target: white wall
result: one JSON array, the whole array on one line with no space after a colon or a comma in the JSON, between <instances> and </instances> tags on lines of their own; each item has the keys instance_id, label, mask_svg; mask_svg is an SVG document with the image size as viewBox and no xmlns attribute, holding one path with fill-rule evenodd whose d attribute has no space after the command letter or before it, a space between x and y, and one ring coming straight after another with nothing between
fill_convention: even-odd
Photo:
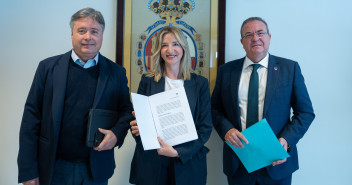
<instances>
[{"instance_id":1,"label":"white wall","mask_svg":"<svg viewBox=\"0 0 352 185\"><path fill-rule=\"evenodd\" d=\"M352 30L351 11L352 2L348 0L296 0L292 1L272 0L227 0L226 43L226 62L245 56L245 53L240 42L240 26L245 19L252 16L260 16L267 21L272 37L269 52L272 54L292 59L299 62L311 97L316 116L316 118L307 133L298 144L300 168L293 176L293 185L312 185L351 184L352 164L351 156L352 148L351 142L352 138L351 132L352 128L351 119L352 92L351 53L352 49L350 31Z\"/></svg>"},{"instance_id":2,"label":"white wall","mask_svg":"<svg viewBox=\"0 0 352 185\"><path fill-rule=\"evenodd\" d=\"M298 145L300 157L300 170L293 174L293 185L312 185L349 184L352 162L348 157L352 151L350 142L352 138L347 132L352 129L347 116L352 113L350 106L352 102L351 96L352 92L351 77L348 54L352 52L351 39L348 34L352 27L350 8L352 3L347 0L337 0L333 1L321 0L304 1L300 0L293 1L271 0L262 1L256 0L227 0L227 8L226 61L237 59L245 55L239 41L240 37L239 32L240 26L243 20L251 16L260 16L267 20L272 36L270 53L296 60L300 63L316 113L316 118L308 132ZM47 57L63 53L71 49L71 44L69 22L70 16L78 10L85 7L92 7L102 12L105 18L106 26L101 53L111 59L115 59L116 21L116 0L64 0L58 1L36 0L29 1L21 0L0 0L0 7L0 89L0 123L2 127L0 131L0 184L13 185L17 184L17 166L16 161L18 149L18 134L24 105L38 62ZM222 172L222 142L214 131L207 145L211 150L208 156L208 185L221 185L226 184L226 179ZM116 151L116 159L117 167L114 175L109 184L128 185L130 164L135 144L129 133L123 147Z\"/></svg>"}]
</instances>

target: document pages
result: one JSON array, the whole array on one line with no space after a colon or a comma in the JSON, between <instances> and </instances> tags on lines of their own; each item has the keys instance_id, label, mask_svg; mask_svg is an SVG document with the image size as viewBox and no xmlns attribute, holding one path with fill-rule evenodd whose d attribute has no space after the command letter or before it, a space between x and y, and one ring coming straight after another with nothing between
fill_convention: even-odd
<instances>
[{"instance_id":1,"label":"document pages","mask_svg":"<svg viewBox=\"0 0 352 185\"><path fill-rule=\"evenodd\" d=\"M135 93L131 93L133 103L138 127L144 150L159 149L161 146L157 139L157 136L161 137L165 143L172 146L194 140L198 138L193 119L184 87L171 90L149 96L149 97Z\"/></svg>"}]
</instances>

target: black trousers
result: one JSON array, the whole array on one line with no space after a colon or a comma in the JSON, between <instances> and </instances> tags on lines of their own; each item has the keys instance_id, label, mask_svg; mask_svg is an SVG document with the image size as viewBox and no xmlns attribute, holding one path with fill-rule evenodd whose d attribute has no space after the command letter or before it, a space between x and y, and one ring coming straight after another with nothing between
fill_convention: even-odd
<instances>
[{"instance_id":1,"label":"black trousers","mask_svg":"<svg viewBox=\"0 0 352 185\"><path fill-rule=\"evenodd\" d=\"M234 176L227 176L228 182L229 185L291 185L292 178L292 174L287 177L283 179L279 180L272 179L265 168L260 169L251 173L248 173L245 168L242 164L240 164Z\"/></svg>"},{"instance_id":2,"label":"black trousers","mask_svg":"<svg viewBox=\"0 0 352 185\"><path fill-rule=\"evenodd\" d=\"M55 164L53 177L52 178L51 185L107 185L108 181L107 180L103 182L94 182L91 175L90 168L88 162L70 162L59 159L57 159Z\"/></svg>"}]
</instances>

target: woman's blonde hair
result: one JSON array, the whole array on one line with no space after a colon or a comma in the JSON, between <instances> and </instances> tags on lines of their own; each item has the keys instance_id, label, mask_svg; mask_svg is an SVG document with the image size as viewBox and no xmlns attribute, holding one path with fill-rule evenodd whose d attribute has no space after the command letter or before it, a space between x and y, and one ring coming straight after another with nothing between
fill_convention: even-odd
<instances>
[{"instance_id":1,"label":"woman's blonde hair","mask_svg":"<svg viewBox=\"0 0 352 185\"><path fill-rule=\"evenodd\" d=\"M157 35L156 46L152 56L152 63L153 67L152 70L148 71L147 75L146 76L150 77L154 77L154 81L159 82L160 78L166 75L165 62L162 58L160 53L161 49L162 42L165 35L170 33L174 35L179 43L183 49L183 55L181 59L180 66L179 74L178 75L178 79L189 80L190 80L191 76L192 69L191 66L191 59L187 38L183 33L181 29L173 26L166 26L160 30Z\"/></svg>"}]
</instances>

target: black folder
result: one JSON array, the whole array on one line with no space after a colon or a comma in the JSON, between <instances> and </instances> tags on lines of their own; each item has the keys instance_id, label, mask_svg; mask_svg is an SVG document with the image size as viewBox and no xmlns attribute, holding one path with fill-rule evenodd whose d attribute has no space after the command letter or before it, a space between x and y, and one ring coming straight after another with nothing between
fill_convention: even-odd
<instances>
[{"instance_id":1,"label":"black folder","mask_svg":"<svg viewBox=\"0 0 352 185\"><path fill-rule=\"evenodd\" d=\"M98 146L103 139L104 138L104 134L100 133L97 128L107 129L111 129L116 123L118 119L118 113L115 111L100 109L90 109L89 112L88 122L87 129L87 134L86 145L89 147L94 147Z\"/></svg>"}]
</instances>

